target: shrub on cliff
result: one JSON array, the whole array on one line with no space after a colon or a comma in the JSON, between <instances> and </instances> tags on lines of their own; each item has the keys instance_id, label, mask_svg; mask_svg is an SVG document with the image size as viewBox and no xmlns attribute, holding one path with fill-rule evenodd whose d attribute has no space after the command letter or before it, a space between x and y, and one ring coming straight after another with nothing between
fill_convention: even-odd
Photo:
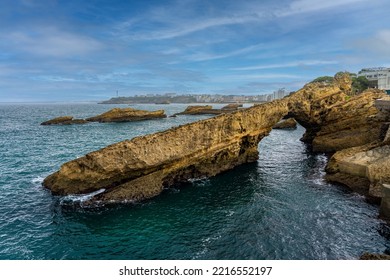
<instances>
[{"instance_id":1,"label":"shrub on cliff","mask_svg":"<svg viewBox=\"0 0 390 280\"><path fill-rule=\"evenodd\" d=\"M323 76L319 77L313 80L311 83L320 82L329 84L333 82L334 80L334 78L330 76Z\"/></svg>"},{"instance_id":2,"label":"shrub on cliff","mask_svg":"<svg viewBox=\"0 0 390 280\"><path fill-rule=\"evenodd\" d=\"M369 86L369 82L367 78L363 76L358 76L360 77L353 77L352 80L352 92L356 94L358 94L362 92L368 88Z\"/></svg>"}]
</instances>

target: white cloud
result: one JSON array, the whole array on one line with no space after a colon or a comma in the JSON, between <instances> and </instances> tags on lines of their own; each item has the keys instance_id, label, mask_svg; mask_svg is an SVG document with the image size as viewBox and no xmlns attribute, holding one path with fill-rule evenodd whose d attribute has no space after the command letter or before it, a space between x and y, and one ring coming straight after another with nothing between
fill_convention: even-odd
<instances>
[{"instance_id":1,"label":"white cloud","mask_svg":"<svg viewBox=\"0 0 390 280\"><path fill-rule=\"evenodd\" d=\"M276 64L260 65L244 67L231 68L230 70L244 71L249 70L253 70L270 69L278 68L299 67L307 66L328 65L335 64L339 63L336 61L332 61L314 60L309 60L307 61L297 61L284 63Z\"/></svg>"},{"instance_id":2,"label":"white cloud","mask_svg":"<svg viewBox=\"0 0 390 280\"><path fill-rule=\"evenodd\" d=\"M45 56L62 57L84 55L103 48L102 44L94 39L86 36L82 36L66 32L53 28L42 28L38 31L32 32L22 32L20 31L4 36L3 40L12 46L13 50L17 50L28 53L41 56Z\"/></svg>"},{"instance_id":3,"label":"white cloud","mask_svg":"<svg viewBox=\"0 0 390 280\"><path fill-rule=\"evenodd\" d=\"M154 32L143 34L139 34L132 37L132 39L141 40L157 40L172 39L178 37L184 36L195 32L200 31L211 28L220 26L240 24L258 21L259 17L253 14L249 15L232 17L208 18L204 19L200 19L196 21L186 21L176 22L175 25L176 27L164 29Z\"/></svg>"},{"instance_id":4,"label":"white cloud","mask_svg":"<svg viewBox=\"0 0 390 280\"><path fill-rule=\"evenodd\" d=\"M186 59L190 61L203 61L212 60L230 57L239 55L249 53L253 51L258 50L264 47L264 44L255 44L257 45L253 45L243 48L239 49L229 52L219 54L209 53L197 53L187 56Z\"/></svg>"},{"instance_id":5,"label":"white cloud","mask_svg":"<svg viewBox=\"0 0 390 280\"><path fill-rule=\"evenodd\" d=\"M332 9L337 8L341 6L347 5L351 5L359 2L363 2L367 0L326 0L328 1L320 0L296 0L291 3L286 10L283 10L275 13L278 16L287 16L305 13L316 12L328 9Z\"/></svg>"}]
</instances>

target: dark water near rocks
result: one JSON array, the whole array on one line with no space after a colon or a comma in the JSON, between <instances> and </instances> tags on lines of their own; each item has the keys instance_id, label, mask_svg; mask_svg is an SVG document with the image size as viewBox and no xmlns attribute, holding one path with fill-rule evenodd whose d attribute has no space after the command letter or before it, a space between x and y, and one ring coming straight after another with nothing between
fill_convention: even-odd
<instances>
[{"instance_id":1,"label":"dark water near rocks","mask_svg":"<svg viewBox=\"0 0 390 280\"><path fill-rule=\"evenodd\" d=\"M62 163L115 142L136 136L166 129L173 126L203 118L199 116L186 116L134 123L104 124L95 123L69 126L39 126L40 122L61 115L72 115L78 118L85 118L108 110L115 105L81 104L0 104L0 259L355 259L365 251L381 253L390 251L390 227L377 218L379 207L367 203L364 198L341 187L326 183L322 178L326 156L310 153L299 139L304 131L302 127L294 131L274 131L260 143L260 158L258 162L241 166L233 170L212 178L190 182L182 188L167 190L161 196L143 203L132 205L120 205L104 209L86 209L61 206L64 200L52 195L40 186L43 178L58 169ZM170 114L181 111L186 105L137 105L136 108L151 109L163 108Z\"/></svg>"}]
</instances>

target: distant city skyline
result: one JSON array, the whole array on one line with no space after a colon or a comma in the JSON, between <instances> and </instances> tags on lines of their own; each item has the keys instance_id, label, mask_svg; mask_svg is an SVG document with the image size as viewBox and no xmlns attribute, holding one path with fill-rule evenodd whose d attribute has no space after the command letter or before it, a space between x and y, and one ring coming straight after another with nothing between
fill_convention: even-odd
<instances>
[{"instance_id":1,"label":"distant city skyline","mask_svg":"<svg viewBox=\"0 0 390 280\"><path fill-rule=\"evenodd\" d=\"M163 94L167 92L236 95L257 95L268 94L283 87L292 92L318 76L333 75L340 71L348 71L356 73L363 68L374 67L390 67L390 21L386 20L390 9L390 0L324 0L204 1L193 0L159 1L121 1L25 0L0 0L0 102L67 101L105 100L118 95Z\"/></svg>"}]
</instances>

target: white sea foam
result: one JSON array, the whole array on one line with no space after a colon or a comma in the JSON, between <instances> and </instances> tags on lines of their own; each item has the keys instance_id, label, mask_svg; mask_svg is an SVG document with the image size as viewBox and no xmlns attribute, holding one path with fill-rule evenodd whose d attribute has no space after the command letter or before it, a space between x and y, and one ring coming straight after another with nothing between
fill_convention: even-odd
<instances>
[{"instance_id":1,"label":"white sea foam","mask_svg":"<svg viewBox=\"0 0 390 280\"><path fill-rule=\"evenodd\" d=\"M61 199L61 203L73 202L80 202L78 203L84 202L89 200L93 197L101 193L105 192L105 188L104 190L103 188L98 190L87 194L77 195L68 195L62 198Z\"/></svg>"},{"instance_id":2,"label":"white sea foam","mask_svg":"<svg viewBox=\"0 0 390 280\"><path fill-rule=\"evenodd\" d=\"M41 184L43 182L44 178L45 177L38 176L34 178L30 181L34 184Z\"/></svg>"}]
</instances>

